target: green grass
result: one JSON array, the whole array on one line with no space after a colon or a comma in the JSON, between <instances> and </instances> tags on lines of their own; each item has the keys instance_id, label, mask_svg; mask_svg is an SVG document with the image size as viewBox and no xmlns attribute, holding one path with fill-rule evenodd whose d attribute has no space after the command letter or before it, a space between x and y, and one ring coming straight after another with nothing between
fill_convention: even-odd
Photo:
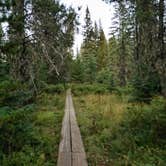
<instances>
[{"instance_id":1,"label":"green grass","mask_svg":"<svg viewBox=\"0 0 166 166\"><path fill-rule=\"evenodd\" d=\"M7 147L4 147L3 150L0 150L0 165L7 166L55 166L57 161L58 155L58 150L59 146L62 120L64 111L65 95L63 94L53 94L43 93L37 97L36 105L31 112L27 112L23 110L22 112L18 111L19 115L13 117L13 113L8 114L8 120L4 119L4 122L0 117L0 127L1 131L4 130L4 132L0 134L1 145L7 145ZM3 138L3 135L10 135L10 137ZM7 116L4 114L4 118Z\"/></svg>"},{"instance_id":2,"label":"green grass","mask_svg":"<svg viewBox=\"0 0 166 166\"><path fill-rule=\"evenodd\" d=\"M165 166L166 162L166 140L166 134L165 129L166 125L166 101L162 97L158 97L154 98L152 102L148 106L147 104L131 103L127 103L125 96L120 96L112 94L105 94L101 95L93 94L88 94L84 95L76 96L74 98L76 110L76 113L82 136L88 160L89 166L108 166L112 165L119 166Z\"/></svg>"}]
</instances>

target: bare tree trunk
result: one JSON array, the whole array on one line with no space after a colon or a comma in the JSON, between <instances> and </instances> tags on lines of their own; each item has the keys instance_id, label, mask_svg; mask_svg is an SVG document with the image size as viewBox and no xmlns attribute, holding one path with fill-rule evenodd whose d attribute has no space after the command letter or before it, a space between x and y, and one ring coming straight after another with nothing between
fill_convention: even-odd
<instances>
[{"instance_id":1,"label":"bare tree trunk","mask_svg":"<svg viewBox=\"0 0 166 166\"><path fill-rule=\"evenodd\" d=\"M159 53L157 65L158 72L160 77L161 89L162 94L166 97L166 59L165 52L166 54L165 50L164 35L164 13L165 7L164 0L160 0L159 3L159 27L158 42Z\"/></svg>"}]
</instances>

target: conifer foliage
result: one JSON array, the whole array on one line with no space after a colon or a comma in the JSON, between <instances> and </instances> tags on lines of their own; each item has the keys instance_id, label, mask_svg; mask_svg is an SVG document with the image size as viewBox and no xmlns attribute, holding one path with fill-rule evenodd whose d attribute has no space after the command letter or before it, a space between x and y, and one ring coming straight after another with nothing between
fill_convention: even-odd
<instances>
[{"instance_id":1,"label":"conifer foliage","mask_svg":"<svg viewBox=\"0 0 166 166\"><path fill-rule=\"evenodd\" d=\"M65 66L67 57L73 44L75 27L76 23L76 13L73 8L68 8L68 9L57 1L51 0L46 1L42 0L31 1L27 0L22 1L18 0L14 0L10 1L6 0L1 0L0 7L2 12L1 17L1 24L4 25L4 31L6 34L6 39L3 43L1 49L4 54L0 56L5 56L6 60L10 67L10 73L11 78L18 80L24 83L36 84L36 80L38 82L43 79L38 77L41 70L45 69L45 74L49 73L50 78L53 72L55 75L54 81L64 79L62 75L63 71L63 67Z\"/></svg>"}]
</instances>

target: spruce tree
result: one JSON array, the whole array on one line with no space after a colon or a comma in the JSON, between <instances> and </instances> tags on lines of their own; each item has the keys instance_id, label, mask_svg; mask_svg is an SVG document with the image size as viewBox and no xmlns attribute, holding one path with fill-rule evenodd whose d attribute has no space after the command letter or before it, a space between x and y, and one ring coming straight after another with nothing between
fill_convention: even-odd
<instances>
[{"instance_id":1,"label":"spruce tree","mask_svg":"<svg viewBox=\"0 0 166 166\"><path fill-rule=\"evenodd\" d=\"M148 0L150 1L142 0L131 0L125 1L111 0L108 2L113 2L119 6L119 10L116 11L116 16L119 15L118 20L115 26L118 27L119 37L118 46L119 44L119 53L120 57L119 61L120 71L119 73L121 85L125 85L125 81L129 81L136 91L135 95L141 100L149 100L152 95L160 92L160 87L163 95L165 92L165 67L165 56L162 56L165 54L164 27L164 22L165 4L163 0L158 1L156 0Z\"/></svg>"},{"instance_id":2,"label":"spruce tree","mask_svg":"<svg viewBox=\"0 0 166 166\"><path fill-rule=\"evenodd\" d=\"M89 42L91 42L93 39L93 32L94 34L93 29L92 22L90 12L88 6L86 9L85 21L85 25L83 27L83 37L84 45L87 46L88 46Z\"/></svg>"},{"instance_id":3,"label":"spruce tree","mask_svg":"<svg viewBox=\"0 0 166 166\"><path fill-rule=\"evenodd\" d=\"M66 9L66 8L62 3L61 5L58 1L50 0L46 1L44 0L40 0L38 1L33 3L33 12L32 29L34 33L33 36L34 36L35 42L37 42L36 46L34 50L38 55L38 51L40 51L40 55L39 57L42 62L47 66L47 70L49 79L56 83L58 81L64 80L66 77L66 73L64 73L64 68L68 66L67 65L66 63L69 55L70 55L70 51L73 44L75 27L77 23L76 20L76 14L74 9L72 8ZM45 9L47 6L47 10Z\"/></svg>"},{"instance_id":4,"label":"spruce tree","mask_svg":"<svg viewBox=\"0 0 166 166\"><path fill-rule=\"evenodd\" d=\"M97 59L97 67L99 72L102 68L103 68L107 66L108 54L108 52L107 41L102 27L100 23L99 34L98 46Z\"/></svg>"},{"instance_id":5,"label":"spruce tree","mask_svg":"<svg viewBox=\"0 0 166 166\"><path fill-rule=\"evenodd\" d=\"M94 29L92 25L92 22L90 14L88 7L87 7L86 11L85 20L85 25L83 27L84 31L83 32L83 43L81 47L81 58L84 65L84 77L86 82L90 82L91 83L95 81L96 73L97 64L96 63L96 41L94 33Z\"/></svg>"}]
</instances>

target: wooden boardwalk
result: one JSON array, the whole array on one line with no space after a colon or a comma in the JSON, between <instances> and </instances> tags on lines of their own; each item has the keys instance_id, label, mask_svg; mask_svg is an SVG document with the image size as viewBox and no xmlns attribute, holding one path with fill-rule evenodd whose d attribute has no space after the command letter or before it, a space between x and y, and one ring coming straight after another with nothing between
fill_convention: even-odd
<instances>
[{"instance_id":1,"label":"wooden boardwalk","mask_svg":"<svg viewBox=\"0 0 166 166\"><path fill-rule=\"evenodd\" d=\"M58 166L88 166L85 153L83 144L79 128L77 124L74 108L72 99L71 92L70 90L67 91L65 109L65 113L62 126L61 134L62 138L60 144L59 149Z\"/></svg>"}]
</instances>

